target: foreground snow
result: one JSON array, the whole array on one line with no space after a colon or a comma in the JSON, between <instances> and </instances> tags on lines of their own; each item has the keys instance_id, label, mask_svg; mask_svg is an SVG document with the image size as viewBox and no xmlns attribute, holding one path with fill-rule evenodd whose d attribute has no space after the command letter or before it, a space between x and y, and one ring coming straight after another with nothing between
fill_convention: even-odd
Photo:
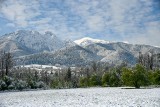
<instances>
[{"instance_id":1,"label":"foreground snow","mask_svg":"<svg viewBox=\"0 0 160 107\"><path fill-rule=\"evenodd\" d=\"M128 106L133 107L137 106L140 107L140 106L145 107L160 107L160 88L150 89L130 89L110 88L88 88L82 89L84 88L81 88L77 89L70 89L50 90L31 91L19 92L12 92L0 93L0 107L49 107L68 106L76 107L79 106L83 107L86 106L91 107L95 106L110 107L124 107Z\"/></svg>"}]
</instances>

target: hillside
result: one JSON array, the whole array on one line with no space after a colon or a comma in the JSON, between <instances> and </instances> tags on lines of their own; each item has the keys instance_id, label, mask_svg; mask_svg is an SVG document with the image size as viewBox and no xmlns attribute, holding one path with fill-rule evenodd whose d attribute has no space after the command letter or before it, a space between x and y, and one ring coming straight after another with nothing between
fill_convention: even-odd
<instances>
[{"instance_id":1,"label":"hillside","mask_svg":"<svg viewBox=\"0 0 160 107\"><path fill-rule=\"evenodd\" d=\"M55 65L53 64L70 65L79 65L77 66L85 65L93 61L105 62L113 64L119 64L123 62L127 62L130 65L134 65L137 61L138 56L140 52L144 53L149 52L154 53L158 53L160 52L160 48L155 47L147 45L137 45L129 44L121 42L114 42L96 39L89 38L87 37L77 40L73 41L69 40L62 40L57 37L57 36L50 32L46 32L42 34L36 31L30 31L22 30L15 32L7 34L6 34L0 37L0 51L3 51L10 52L13 54L15 61L17 65L24 64L50 64Z\"/></svg>"}]
</instances>

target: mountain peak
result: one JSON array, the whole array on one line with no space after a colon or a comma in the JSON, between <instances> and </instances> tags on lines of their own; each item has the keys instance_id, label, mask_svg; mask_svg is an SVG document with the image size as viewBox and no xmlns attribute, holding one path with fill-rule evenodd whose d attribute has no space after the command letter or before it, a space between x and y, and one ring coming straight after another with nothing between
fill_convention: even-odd
<instances>
[{"instance_id":1,"label":"mountain peak","mask_svg":"<svg viewBox=\"0 0 160 107\"><path fill-rule=\"evenodd\" d=\"M68 39L63 42L65 42L65 46L68 47L76 46L77 44L71 40L69 39Z\"/></svg>"},{"instance_id":2,"label":"mountain peak","mask_svg":"<svg viewBox=\"0 0 160 107\"><path fill-rule=\"evenodd\" d=\"M85 46L96 43L100 43L105 44L110 42L108 41L98 39L94 39L89 37L84 37L84 38L77 40L74 41L75 43L81 46Z\"/></svg>"},{"instance_id":3,"label":"mountain peak","mask_svg":"<svg viewBox=\"0 0 160 107\"><path fill-rule=\"evenodd\" d=\"M52 33L53 32L47 31L46 30L45 34L50 35L56 35Z\"/></svg>"},{"instance_id":4,"label":"mountain peak","mask_svg":"<svg viewBox=\"0 0 160 107\"><path fill-rule=\"evenodd\" d=\"M11 40L16 46L18 51L21 50L22 47L27 51L36 52L49 51L53 51L57 50L61 48L65 45L62 40L56 37L56 35L51 32L46 32L43 34L39 33L38 31L22 30L18 30L18 31L11 33L5 35L1 37L1 40L0 45L4 47L8 47L7 42L9 45ZM9 46L11 46L7 48L14 48L10 45ZM20 46L21 48L19 48Z\"/></svg>"}]
</instances>

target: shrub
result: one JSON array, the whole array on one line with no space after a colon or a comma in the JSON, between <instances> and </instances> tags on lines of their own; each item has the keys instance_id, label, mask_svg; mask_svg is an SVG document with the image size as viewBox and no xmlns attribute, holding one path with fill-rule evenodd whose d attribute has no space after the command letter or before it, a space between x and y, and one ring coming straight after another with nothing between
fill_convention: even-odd
<instances>
[{"instance_id":1,"label":"shrub","mask_svg":"<svg viewBox=\"0 0 160 107\"><path fill-rule=\"evenodd\" d=\"M59 79L56 79L52 80L52 81L50 85L51 88L58 88L58 86L60 81L57 80Z\"/></svg>"},{"instance_id":2,"label":"shrub","mask_svg":"<svg viewBox=\"0 0 160 107\"><path fill-rule=\"evenodd\" d=\"M132 84L132 76L131 78L132 74L132 70L127 68L122 68L122 76L121 77L123 85L130 86L132 86L133 82Z\"/></svg>"},{"instance_id":3,"label":"shrub","mask_svg":"<svg viewBox=\"0 0 160 107\"><path fill-rule=\"evenodd\" d=\"M31 80L26 83L28 83L28 87L32 89L36 89L37 87L37 85L35 81Z\"/></svg>"},{"instance_id":4,"label":"shrub","mask_svg":"<svg viewBox=\"0 0 160 107\"><path fill-rule=\"evenodd\" d=\"M138 64L137 64L135 68L133 69L132 78L132 82L135 87L136 88L140 88L141 85L147 85L148 83L147 73L145 69L142 65Z\"/></svg>"},{"instance_id":5,"label":"shrub","mask_svg":"<svg viewBox=\"0 0 160 107\"><path fill-rule=\"evenodd\" d=\"M114 69L110 69L110 71L109 72L105 72L102 76L102 80L103 86L109 86L114 87L121 86L121 78L120 73L119 75L120 70Z\"/></svg>"},{"instance_id":6,"label":"shrub","mask_svg":"<svg viewBox=\"0 0 160 107\"><path fill-rule=\"evenodd\" d=\"M3 78L4 83L5 82L7 86L7 87L12 84L12 82L15 80L13 78L6 76Z\"/></svg>"},{"instance_id":7,"label":"shrub","mask_svg":"<svg viewBox=\"0 0 160 107\"><path fill-rule=\"evenodd\" d=\"M40 81L38 82L36 82L36 87L39 88L46 88L46 84L45 86L44 82Z\"/></svg>"},{"instance_id":8,"label":"shrub","mask_svg":"<svg viewBox=\"0 0 160 107\"><path fill-rule=\"evenodd\" d=\"M11 90L15 89L15 86L11 84L11 85L8 86L8 89Z\"/></svg>"},{"instance_id":9,"label":"shrub","mask_svg":"<svg viewBox=\"0 0 160 107\"><path fill-rule=\"evenodd\" d=\"M101 84L101 77L95 74L96 75L92 75L90 79L90 85L93 86L101 86L102 82Z\"/></svg>"},{"instance_id":10,"label":"shrub","mask_svg":"<svg viewBox=\"0 0 160 107\"><path fill-rule=\"evenodd\" d=\"M154 82L156 85L160 85L160 70L156 70L154 74Z\"/></svg>"},{"instance_id":11,"label":"shrub","mask_svg":"<svg viewBox=\"0 0 160 107\"><path fill-rule=\"evenodd\" d=\"M142 65L138 64L131 70L126 68L123 69L122 78L123 82L125 85L129 85L130 87L130 85L135 87L136 88L140 88L140 86L148 85L149 84L149 80L148 73L147 74L146 70Z\"/></svg>"},{"instance_id":12,"label":"shrub","mask_svg":"<svg viewBox=\"0 0 160 107\"><path fill-rule=\"evenodd\" d=\"M81 87L88 87L89 85L89 79L86 77L81 77L79 81L80 88Z\"/></svg>"},{"instance_id":13,"label":"shrub","mask_svg":"<svg viewBox=\"0 0 160 107\"><path fill-rule=\"evenodd\" d=\"M24 81L21 80L17 81L16 85L16 89L21 90L25 89L26 87L27 89L27 83Z\"/></svg>"},{"instance_id":14,"label":"shrub","mask_svg":"<svg viewBox=\"0 0 160 107\"><path fill-rule=\"evenodd\" d=\"M102 77L102 82L103 86L108 86L109 84L110 75L109 72L107 72L103 74Z\"/></svg>"},{"instance_id":15,"label":"shrub","mask_svg":"<svg viewBox=\"0 0 160 107\"><path fill-rule=\"evenodd\" d=\"M0 80L0 90L4 90L3 91L7 89L7 87L6 83L2 80Z\"/></svg>"}]
</instances>

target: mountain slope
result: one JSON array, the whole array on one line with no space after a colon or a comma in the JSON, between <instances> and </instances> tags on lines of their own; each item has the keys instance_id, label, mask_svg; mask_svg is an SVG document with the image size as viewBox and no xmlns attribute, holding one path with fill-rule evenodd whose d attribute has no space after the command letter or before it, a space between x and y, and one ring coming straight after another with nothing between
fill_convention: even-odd
<instances>
[{"instance_id":1,"label":"mountain slope","mask_svg":"<svg viewBox=\"0 0 160 107\"><path fill-rule=\"evenodd\" d=\"M136 45L128 44L120 42L116 42L118 43L109 43L105 44L99 43L92 44L85 46L85 49L89 50L98 55L99 56L104 57L100 60L103 62L113 63L115 64L119 63L119 64L123 62L127 62L127 63L132 65L136 63L137 61L138 55L139 57L139 52L145 53L148 52L154 53L155 52L160 52L160 48L152 47L154 46L142 45Z\"/></svg>"},{"instance_id":2,"label":"mountain slope","mask_svg":"<svg viewBox=\"0 0 160 107\"><path fill-rule=\"evenodd\" d=\"M90 51L87 50L77 45L73 46L72 46L61 49L53 53L49 53L47 51L47 53L45 52L31 55L24 57L20 57L15 59L18 65L19 64L35 64L33 63L40 64L50 64L55 65L53 64L69 65L74 65L79 66L84 65L93 61L98 61L102 58L98 56Z\"/></svg>"},{"instance_id":3,"label":"mountain slope","mask_svg":"<svg viewBox=\"0 0 160 107\"><path fill-rule=\"evenodd\" d=\"M48 64L75 65L79 65L77 66L85 65L93 61L105 62L113 64L119 64L123 62L127 62L130 66L136 63L139 53L140 52L144 53L148 52L155 53L155 52L160 53L160 48L155 47L146 45L138 45L128 44L121 42L110 42L102 40L94 39L86 37L79 40L74 41L74 42L70 40L63 41L61 40L52 33L50 32L46 32L42 34L36 31L31 31L21 30L19 31L4 35L5 36L0 36L0 51L4 51L11 52L14 56L15 61L18 65L21 64Z\"/></svg>"},{"instance_id":4,"label":"mountain slope","mask_svg":"<svg viewBox=\"0 0 160 107\"><path fill-rule=\"evenodd\" d=\"M40 34L39 32L35 31L29 31L21 30L19 31L4 35L5 36L0 37L0 50L2 50L9 51L13 53L17 56L22 55L31 54L46 51L55 51L61 48L65 45L63 41L62 41L53 34L54 33L49 32L45 32L45 34ZM21 53L22 54L20 54L17 53ZM17 55L15 54L19 54L18 55Z\"/></svg>"}]
</instances>

